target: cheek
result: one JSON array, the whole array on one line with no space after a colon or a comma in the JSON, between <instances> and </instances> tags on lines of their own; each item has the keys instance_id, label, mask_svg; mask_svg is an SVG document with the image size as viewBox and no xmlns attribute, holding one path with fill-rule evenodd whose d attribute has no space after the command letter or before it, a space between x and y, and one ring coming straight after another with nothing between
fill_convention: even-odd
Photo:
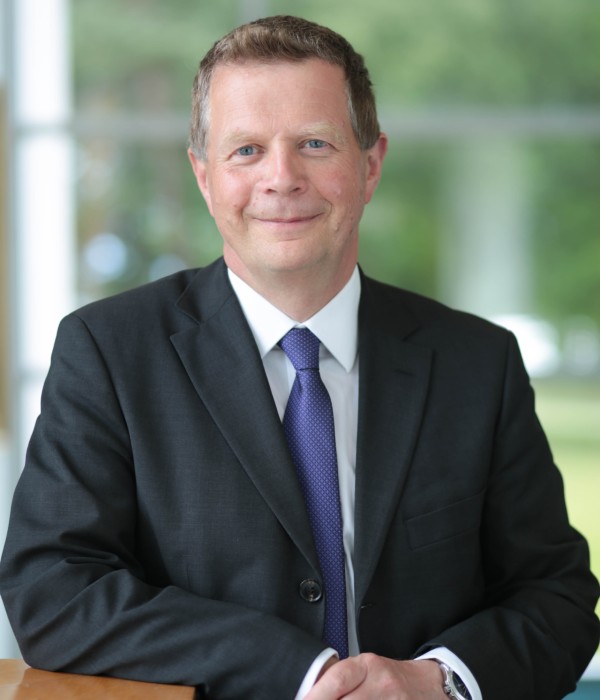
<instances>
[{"instance_id":1,"label":"cheek","mask_svg":"<svg viewBox=\"0 0 600 700\"><path fill-rule=\"evenodd\" d=\"M342 165L332 169L328 172L323 173L321 180L323 186L328 190L338 203L345 202L350 205L354 204L357 196L364 196L365 184L365 178L363 173L354 160L347 159Z\"/></svg>"},{"instance_id":2,"label":"cheek","mask_svg":"<svg viewBox=\"0 0 600 700\"><path fill-rule=\"evenodd\" d=\"M365 200L365 192L364 183L358 178L338 178L331 180L328 184L329 199L339 212L345 215L354 217L354 213L358 210L362 210Z\"/></svg>"},{"instance_id":3,"label":"cheek","mask_svg":"<svg viewBox=\"0 0 600 700\"><path fill-rule=\"evenodd\" d=\"M334 170L330 174L326 173L320 179L318 185L318 189L321 196L328 201L335 207L340 208L348 206L355 195L355 190L352 179L340 174L339 170Z\"/></svg>"},{"instance_id":4,"label":"cheek","mask_svg":"<svg viewBox=\"0 0 600 700\"><path fill-rule=\"evenodd\" d=\"M250 201L252 189L242 178L236 177L230 177L222 179L212 191L212 197L213 205L216 211L227 218L239 216Z\"/></svg>"}]
</instances>

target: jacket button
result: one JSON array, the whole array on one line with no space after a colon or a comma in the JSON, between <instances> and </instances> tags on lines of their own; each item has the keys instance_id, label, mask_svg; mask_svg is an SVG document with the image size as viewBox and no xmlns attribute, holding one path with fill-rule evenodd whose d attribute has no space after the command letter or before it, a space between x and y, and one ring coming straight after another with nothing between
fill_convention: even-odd
<instances>
[{"instance_id":1,"label":"jacket button","mask_svg":"<svg viewBox=\"0 0 600 700\"><path fill-rule=\"evenodd\" d=\"M322 588L320 583L313 579L305 579L300 583L299 590L301 598L308 602L313 603L318 602L322 597Z\"/></svg>"}]
</instances>

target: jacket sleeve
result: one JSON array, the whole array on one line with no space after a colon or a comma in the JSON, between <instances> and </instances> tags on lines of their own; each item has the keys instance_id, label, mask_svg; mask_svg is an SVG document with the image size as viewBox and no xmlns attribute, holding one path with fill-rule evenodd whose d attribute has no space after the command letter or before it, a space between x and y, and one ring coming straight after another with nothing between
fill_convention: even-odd
<instances>
[{"instance_id":1,"label":"jacket sleeve","mask_svg":"<svg viewBox=\"0 0 600 700\"><path fill-rule=\"evenodd\" d=\"M558 700L572 691L598 645L599 627L594 607L598 598L598 584L590 570L587 543L569 524L560 473L554 465L549 446L535 413L533 393L514 337L508 336L503 400L495 431L492 459L481 526L481 547L486 583L484 604L478 613L446 630L421 648L419 652L445 645L460 657L475 675L485 700L499 700L509 697L519 700Z\"/></svg>"},{"instance_id":2,"label":"jacket sleeve","mask_svg":"<svg viewBox=\"0 0 600 700\"><path fill-rule=\"evenodd\" d=\"M213 698L249 697L268 700L293 697L311 663L325 647L320 640L279 617L237 604L201 597L174 585L155 585L137 545L138 510L144 506L137 500L135 462L126 419L106 363L85 323L74 314L61 323L42 397L42 408L27 453L26 464L15 493L7 539L0 571L0 591L25 660L35 667L201 687Z\"/></svg>"}]
</instances>

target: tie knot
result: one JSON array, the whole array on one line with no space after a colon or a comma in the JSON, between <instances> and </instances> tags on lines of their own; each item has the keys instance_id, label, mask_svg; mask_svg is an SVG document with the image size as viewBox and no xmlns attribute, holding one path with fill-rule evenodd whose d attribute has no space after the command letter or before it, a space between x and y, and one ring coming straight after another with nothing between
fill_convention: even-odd
<instances>
[{"instance_id":1,"label":"tie knot","mask_svg":"<svg viewBox=\"0 0 600 700\"><path fill-rule=\"evenodd\" d=\"M307 369L319 369L319 352L320 340L307 328L293 328L279 341L279 345L284 351L290 360L296 371Z\"/></svg>"}]
</instances>

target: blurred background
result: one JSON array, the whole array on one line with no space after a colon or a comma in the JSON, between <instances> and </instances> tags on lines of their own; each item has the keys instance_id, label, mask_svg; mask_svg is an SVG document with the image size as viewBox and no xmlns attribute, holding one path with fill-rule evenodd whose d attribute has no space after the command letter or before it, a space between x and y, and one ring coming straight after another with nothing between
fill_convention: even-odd
<instances>
[{"instance_id":1,"label":"blurred background","mask_svg":"<svg viewBox=\"0 0 600 700\"><path fill-rule=\"evenodd\" d=\"M600 3L595 0L355 0L79 0L0 0L0 214L0 545L4 539L11 496L35 417L58 320L68 311L87 302L157 278L181 268L206 264L220 254L221 241L198 193L186 156L190 85L199 60L214 41L239 23L269 14L296 13L339 30L366 57L378 99L381 124L391 141L380 190L367 210L362 227L361 263L366 273L495 320L515 330L536 390L538 409L564 477L571 520L590 540L594 570L600 575L600 215ZM2 610L0 621L0 656L16 656L17 651Z\"/></svg>"}]
</instances>

